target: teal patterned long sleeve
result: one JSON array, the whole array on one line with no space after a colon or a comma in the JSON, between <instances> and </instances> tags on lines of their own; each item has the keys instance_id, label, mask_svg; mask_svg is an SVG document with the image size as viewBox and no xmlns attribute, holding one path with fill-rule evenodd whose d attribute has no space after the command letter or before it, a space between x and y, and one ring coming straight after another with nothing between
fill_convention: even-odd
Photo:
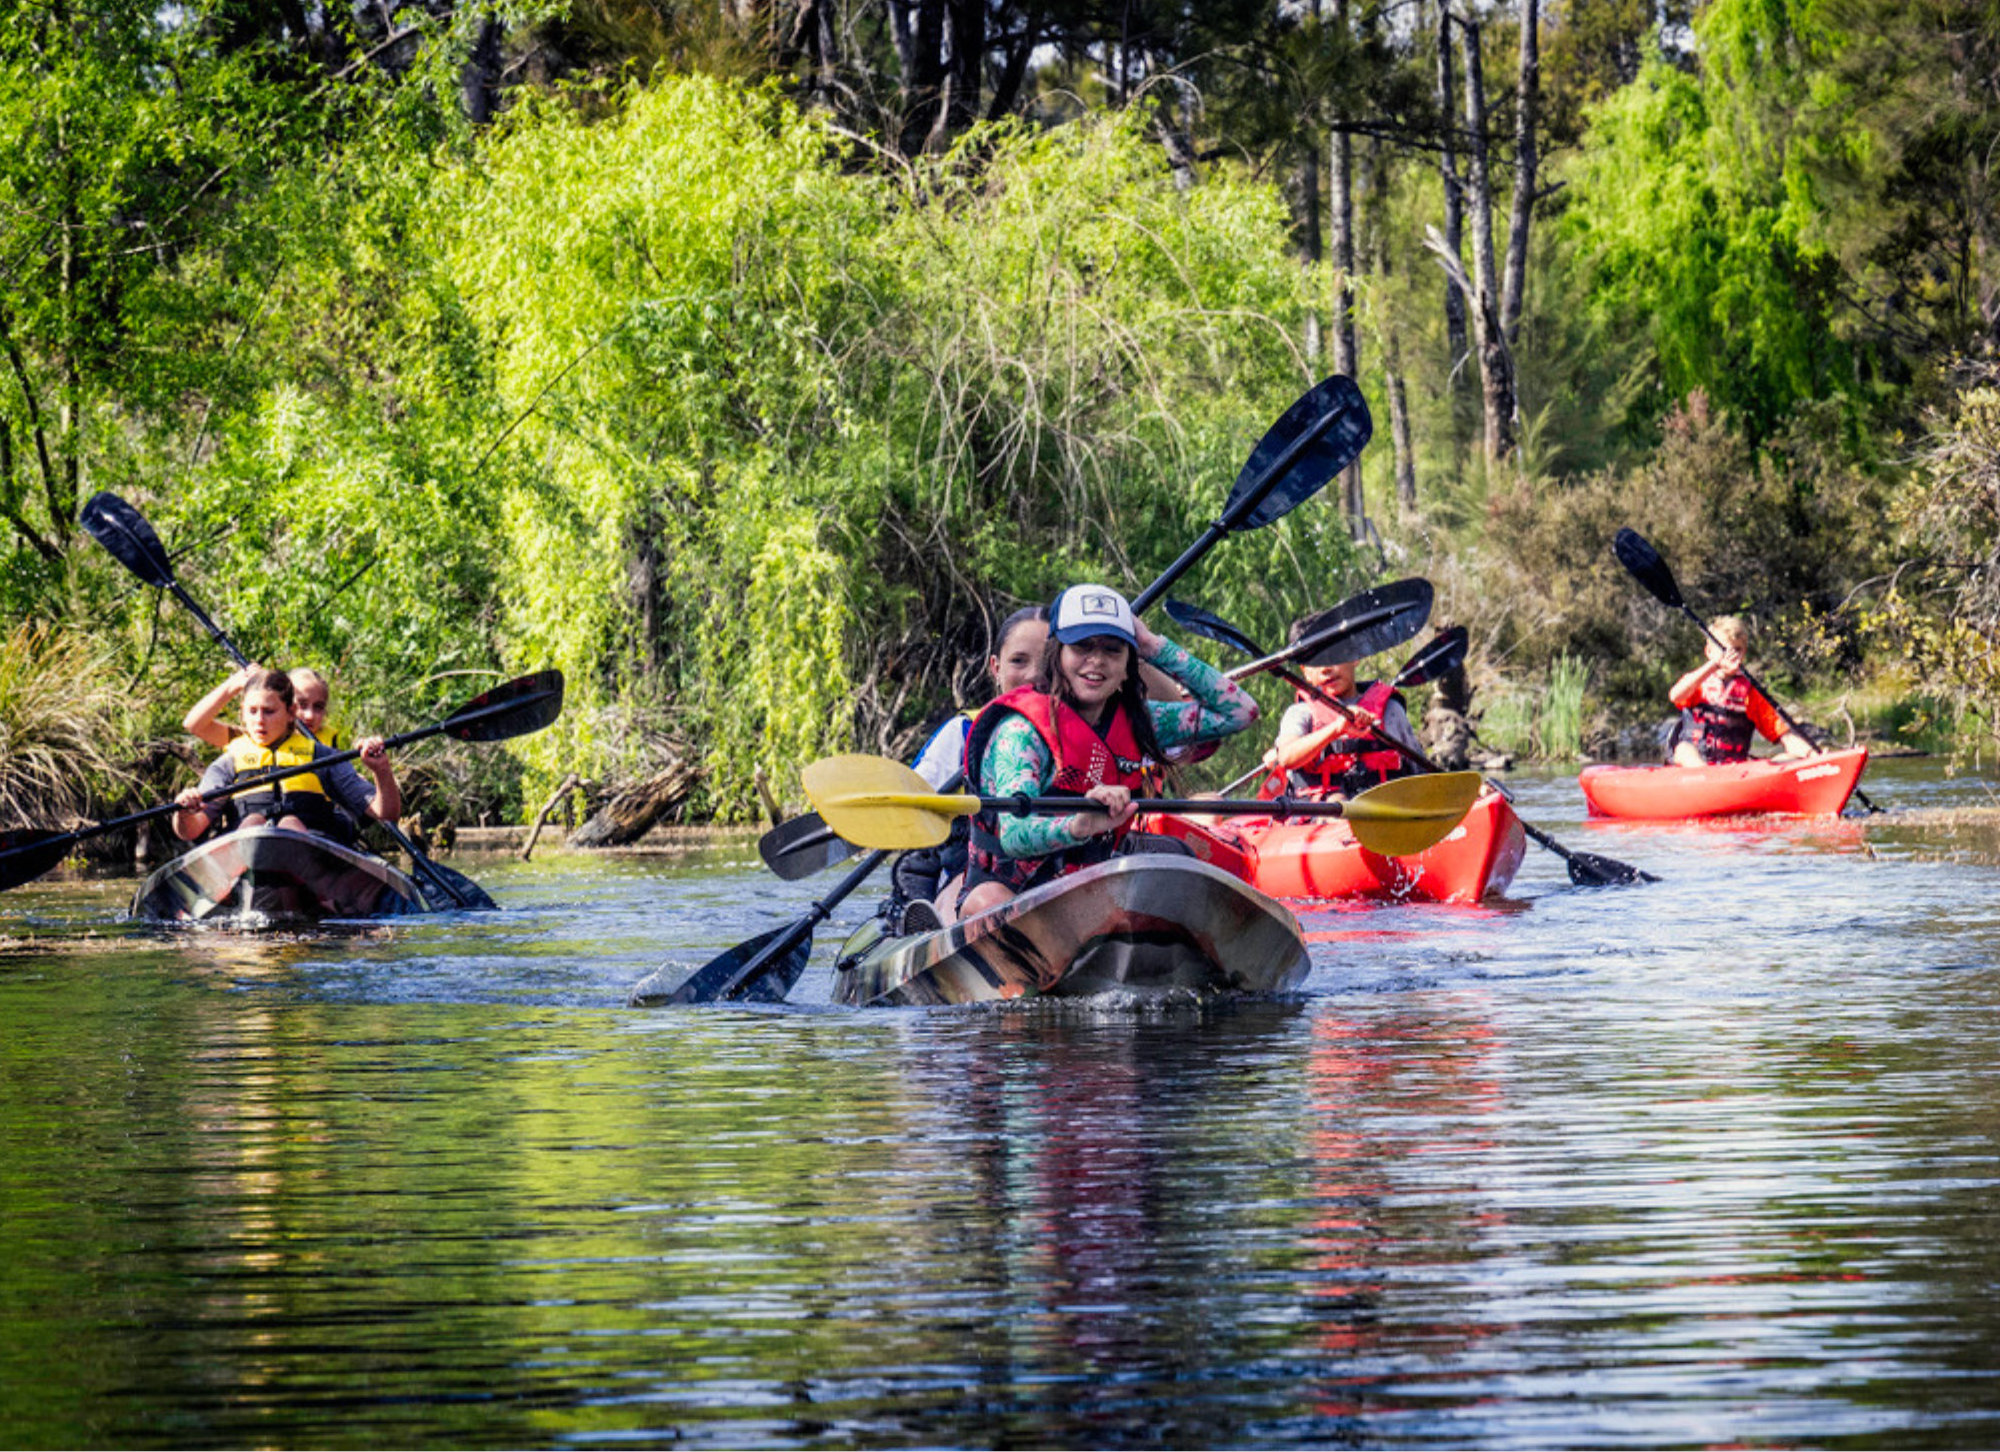
<instances>
[{"instance_id":1,"label":"teal patterned long sleeve","mask_svg":"<svg viewBox=\"0 0 2000 1452\"><path fill-rule=\"evenodd\" d=\"M1259 716L1256 702L1226 676L1177 645L1163 640L1149 662L1185 686L1194 700L1177 703L1147 703L1162 748L1221 738L1250 726ZM990 796L1045 795L1054 776L1056 763L1052 752L1026 720L1015 714L996 726L981 759L982 792ZM1001 812L997 836L1006 855L1019 859L1039 858L1078 846L1089 839L1072 833L1064 816L1022 816Z\"/></svg>"},{"instance_id":2,"label":"teal patterned long sleeve","mask_svg":"<svg viewBox=\"0 0 2000 1452\"><path fill-rule=\"evenodd\" d=\"M1148 702L1149 710L1162 747L1168 748L1226 737L1249 727L1258 719L1259 706L1247 692L1221 672L1170 641L1162 640L1150 663L1183 685L1194 699L1183 703Z\"/></svg>"}]
</instances>

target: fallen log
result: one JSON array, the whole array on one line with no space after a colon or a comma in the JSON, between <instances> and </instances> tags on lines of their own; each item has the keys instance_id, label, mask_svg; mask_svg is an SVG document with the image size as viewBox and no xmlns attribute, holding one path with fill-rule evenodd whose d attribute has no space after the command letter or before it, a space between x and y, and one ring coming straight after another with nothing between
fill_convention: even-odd
<instances>
[{"instance_id":1,"label":"fallen log","mask_svg":"<svg viewBox=\"0 0 2000 1452\"><path fill-rule=\"evenodd\" d=\"M661 819L683 802L700 775L699 768L678 759L660 773L614 793L568 840L569 847L598 848L624 846L637 841Z\"/></svg>"}]
</instances>

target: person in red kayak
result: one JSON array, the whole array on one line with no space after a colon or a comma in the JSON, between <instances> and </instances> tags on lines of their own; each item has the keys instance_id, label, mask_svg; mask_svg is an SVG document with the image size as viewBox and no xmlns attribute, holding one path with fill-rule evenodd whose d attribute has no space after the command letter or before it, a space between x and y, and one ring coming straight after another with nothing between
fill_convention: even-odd
<instances>
[{"instance_id":1,"label":"person in red kayak","mask_svg":"<svg viewBox=\"0 0 2000 1452\"><path fill-rule=\"evenodd\" d=\"M1783 757L1802 757L1816 754L1816 748L1800 734L1787 727L1767 698L1741 673L1750 640L1749 628L1740 617L1724 616L1712 620L1703 664L1681 677L1670 690L1670 701L1682 711L1669 736L1669 760L1676 767L1736 763L1749 760L1755 734L1780 745Z\"/></svg>"},{"instance_id":2,"label":"person in red kayak","mask_svg":"<svg viewBox=\"0 0 2000 1452\"><path fill-rule=\"evenodd\" d=\"M998 697L975 721L965 746L970 787L984 795L1075 796L1079 810L1064 817L983 812L973 818L968 870L957 911L963 917L1000 905L1023 891L1114 855L1123 845L1134 811L1132 803L1149 764L1165 761L1175 747L1230 735L1253 724L1259 711L1254 700L1226 676L1139 623L1125 597L1108 587L1082 584L1065 590L1050 608L1050 635L1035 684ZM1178 702L1149 701L1139 662L1153 664L1187 689L1190 699Z\"/></svg>"},{"instance_id":3,"label":"person in red kayak","mask_svg":"<svg viewBox=\"0 0 2000 1452\"><path fill-rule=\"evenodd\" d=\"M1304 665L1300 673L1311 686L1340 703L1337 708L1303 690L1281 717L1275 742L1263 759L1267 769L1287 772L1287 791L1349 796L1414 770L1402 754L1379 740L1377 733L1415 749L1420 747L1402 698L1387 681L1358 682L1356 662ZM1315 617L1294 621L1290 639L1295 645Z\"/></svg>"}]
</instances>

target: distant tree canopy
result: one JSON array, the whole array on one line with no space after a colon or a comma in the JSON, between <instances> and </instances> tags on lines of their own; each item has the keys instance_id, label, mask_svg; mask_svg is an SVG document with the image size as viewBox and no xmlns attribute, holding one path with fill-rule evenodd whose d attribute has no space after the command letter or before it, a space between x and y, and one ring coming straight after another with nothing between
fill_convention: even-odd
<instances>
[{"instance_id":1,"label":"distant tree canopy","mask_svg":"<svg viewBox=\"0 0 2000 1452\"><path fill-rule=\"evenodd\" d=\"M0 4L0 600L10 617L99 634L150 698L129 734L164 733L223 665L206 639L78 534L75 509L97 487L127 493L159 523L192 587L259 658L329 669L338 714L394 727L457 703L480 678L556 663L572 677L563 725L499 754L440 753L429 789L454 806L509 811L571 769L602 781L683 754L707 772L698 811L747 812L751 778L854 743L897 750L977 685L993 619L1082 575L1140 586L1201 530L1262 431L1315 378L1351 371L1374 406L1379 437L1360 470L1275 529L1227 542L1182 591L1262 635L1379 574L1433 572L1452 615L1477 622L1484 670L1534 677L1562 654L1591 662L1598 688L1638 699L1658 684L1627 652L1675 648L1643 636L1593 539L1618 516L1715 555L1714 587L1769 622L1813 620L1814 669L1959 657L1917 643L1980 603L1932 565L1900 577L1895 614L1869 611L1897 563L1935 556L1915 532L1949 516L1967 552L1989 547L1979 513L1950 503L1984 475L1953 464L1905 482L1896 438L1978 432L1991 410L1955 402L1991 370L1999 320L1988 182L2000 123L1993 6L1872 0L1715 0L1699 9L1318 3L1106 6L1055 0L792 0L763 4L583 0L352 8L205 0L177 7ZM1891 498L1907 534L1867 527Z\"/></svg>"}]
</instances>

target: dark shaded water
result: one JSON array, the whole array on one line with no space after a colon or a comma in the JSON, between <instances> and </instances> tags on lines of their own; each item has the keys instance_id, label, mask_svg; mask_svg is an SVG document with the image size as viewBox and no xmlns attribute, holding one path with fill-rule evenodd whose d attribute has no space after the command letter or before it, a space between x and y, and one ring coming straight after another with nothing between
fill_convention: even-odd
<instances>
[{"instance_id":1,"label":"dark shaded water","mask_svg":"<svg viewBox=\"0 0 2000 1452\"><path fill-rule=\"evenodd\" d=\"M1300 999L1165 1010L1094 1008L862 1012L827 1009L826 963L858 900L825 929L797 1008L627 1011L623 991L664 957L692 963L794 914L834 879L775 884L740 841L699 862L468 863L511 911L342 937L260 942L146 936L116 922L131 883L39 885L1 897L0 1182L0 1445L1149 1444L1980 1446L2000 1440L2000 913L1994 832L1852 822L1694 829L1584 826L1573 781L1524 783L1526 815L1573 845L1641 863L1669 880L1648 889L1578 891L1537 851L1504 905L1308 912L1317 969ZM1885 805L1985 804L1989 786L1921 763L1882 763L1866 783Z\"/></svg>"}]
</instances>

